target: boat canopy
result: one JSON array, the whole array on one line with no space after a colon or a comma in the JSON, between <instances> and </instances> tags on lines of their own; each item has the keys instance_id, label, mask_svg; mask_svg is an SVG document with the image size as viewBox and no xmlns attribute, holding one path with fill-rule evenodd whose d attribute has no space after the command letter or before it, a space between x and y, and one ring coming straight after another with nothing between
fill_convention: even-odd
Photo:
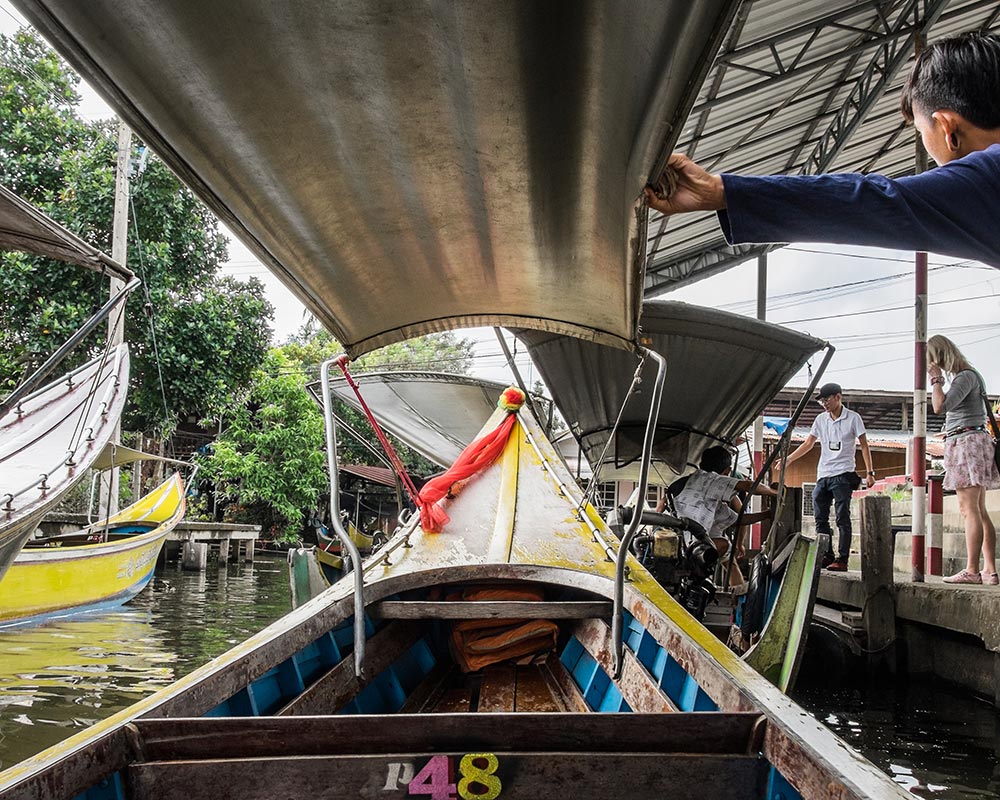
<instances>
[{"instance_id":1,"label":"boat canopy","mask_svg":"<svg viewBox=\"0 0 1000 800\"><path fill-rule=\"evenodd\" d=\"M497 407L497 400L508 384L451 374L427 372L377 372L353 375L366 402L382 427L425 458L443 467L450 466L469 443L473 441ZM331 395L363 414L355 394L342 377L331 381ZM534 401L541 405L542 414L547 413L550 402L537 396ZM319 385L309 386L315 392L320 392Z\"/></svg>"},{"instance_id":2,"label":"boat canopy","mask_svg":"<svg viewBox=\"0 0 1000 800\"><path fill-rule=\"evenodd\" d=\"M22 251L108 273L127 283L133 277L132 273L99 250L89 244L5 187L0 186L0 249Z\"/></svg>"},{"instance_id":3,"label":"boat canopy","mask_svg":"<svg viewBox=\"0 0 1000 800\"><path fill-rule=\"evenodd\" d=\"M91 468L115 433L124 407L129 373L129 357L127 345L122 344L23 398L12 411L0 420L0 579L32 532L38 520L60 500Z\"/></svg>"},{"instance_id":4,"label":"boat canopy","mask_svg":"<svg viewBox=\"0 0 1000 800\"><path fill-rule=\"evenodd\" d=\"M666 357L667 373L656 434L650 480L665 486L689 469L704 449L715 443L733 444L775 394L825 342L783 327L722 311L673 301L650 300L643 303L640 342ZM602 480L636 480L649 404L650 367L646 368L647 381L628 394L639 359L633 354L574 339L530 331L518 331L562 415L578 438L588 460ZM621 421L610 445L615 422L624 403Z\"/></svg>"},{"instance_id":5,"label":"boat canopy","mask_svg":"<svg viewBox=\"0 0 1000 800\"><path fill-rule=\"evenodd\" d=\"M625 347L633 341L641 303L645 217L637 199L672 145L738 4L732 0L571 0L544 3L516 0L481 3L306 0L294 3L236 0L211 2L17 0L16 5L131 126L307 306L353 356L396 341L456 327L498 324L534 328Z\"/></svg>"}]
</instances>

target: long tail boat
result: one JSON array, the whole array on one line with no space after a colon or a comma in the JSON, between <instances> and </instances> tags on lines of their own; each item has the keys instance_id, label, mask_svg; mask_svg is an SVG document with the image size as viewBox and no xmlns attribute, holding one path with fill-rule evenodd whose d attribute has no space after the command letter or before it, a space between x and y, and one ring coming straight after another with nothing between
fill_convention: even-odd
<instances>
[{"instance_id":1,"label":"long tail boat","mask_svg":"<svg viewBox=\"0 0 1000 800\"><path fill-rule=\"evenodd\" d=\"M18 7L191 188L289 285L353 357L390 342L465 325L505 325L573 335L628 349L638 347L646 217L639 195L662 170L739 3L730 0L605 2L306 2L302 3L18 0ZM508 402L483 429L498 458L413 517L383 549L321 595L163 691L0 774L0 798L212 798L332 797L531 798L569 791L580 798L691 796L718 798L904 798L903 790L840 741L693 619L619 543L584 499L531 413ZM354 545L340 524L335 429L329 409L329 362L323 366L332 523L346 551ZM451 516L439 534L424 531L423 512ZM663 358L647 350L659 373L650 391L662 395Z\"/></svg>"},{"instance_id":2,"label":"long tail boat","mask_svg":"<svg viewBox=\"0 0 1000 800\"><path fill-rule=\"evenodd\" d=\"M17 250L70 263L119 278L125 287L0 402L0 580L46 512L56 505L67 491L86 475L115 432L124 406L129 374L129 355L126 345L106 348L105 352L55 380L45 383L68 353L139 284L131 273L9 190L0 185L0 249Z\"/></svg>"},{"instance_id":3,"label":"long tail boat","mask_svg":"<svg viewBox=\"0 0 1000 800\"><path fill-rule=\"evenodd\" d=\"M0 582L44 515L59 502L66 492L80 481L100 456L114 432L124 406L128 377L129 357L126 345L121 345L108 356L102 355L26 396L0 421Z\"/></svg>"},{"instance_id":4,"label":"long tail boat","mask_svg":"<svg viewBox=\"0 0 1000 800\"><path fill-rule=\"evenodd\" d=\"M502 383L453 374L422 371L382 372L377 371L357 376L357 383L363 387L365 403L377 417L380 425L422 456L444 468L450 465L475 438L496 407L496 398L505 387ZM295 606L304 593L310 597L341 577L344 563L340 540L324 525L316 526L317 546L314 550L303 548L289 553ZM361 414L365 410L346 378L331 379L331 395ZM360 531L349 520L345 525L348 534L363 556L385 543L382 535L372 536ZM336 422L391 469L392 465L369 441L372 436L349 428L345 421L338 417ZM318 382L308 386L315 399L322 405ZM536 397L534 401L551 408L551 403ZM403 489L397 477L397 491L401 501ZM304 588L311 581L313 589Z\"/></svg>"},{"instance_id":5,"label":"long tail boat","mask_svg":"<svg viewBox=\"0 0 1000 800\"><path fill-rule=\"evenodd\" d=\"M659 797L668 788L679 796L822 798L906 797L904 792L779 691L689 615L634 558L624 590L626 658L616 679L610 618L615 582L615 538L583 496L530 412L500 410L485 428L490 433L506 422L510 430L496 463L458 487L443 507L450 519L440 534L423 531L417 516L354 574L364 575L364 654L359 653L353 625L355 583L349 577L239 646L170 687L0 775L0 797L71 797L98 786L117 787L118 797L209 797L221 786L233 797L299 796L333 790L337 796L456 796L456 781L465 781L459 797L480 797L493 786L498 796L535 797L562 787L569 769L576 794L604 798L615 785L627 785L631 797Z\"/></svg>"},{"instance_id":6,"label":"long tail boat","mask_svg":"<svg viewBox=\"0 0 1000 800\"><path fill-rule=\"evenodd\" d=\"M17 557L0 583L0 625L33 623L54 616L111 608L123 604L138 594L151 579L158 555L168 534L185 515L184 483L177 472L139 500L108 518L78 531L31 539Z\"/></svg>"}]
</instances>

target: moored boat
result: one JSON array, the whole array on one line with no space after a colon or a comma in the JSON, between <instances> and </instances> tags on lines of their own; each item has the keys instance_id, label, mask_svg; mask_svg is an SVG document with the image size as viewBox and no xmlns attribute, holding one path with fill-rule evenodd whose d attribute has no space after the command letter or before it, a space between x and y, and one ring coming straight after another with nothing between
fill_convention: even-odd
<instances>
[{"instance_id":1,"label":"moored boat","mask_svg":"<svg viewBox=\"0 0 1000 800\"><path fill-rule=\"evenodd\" d=\"M184 483L177 472L141 499L110 517L78 531L30 540L15 560L0 583L0 626L36 622L48 617L104 609L123 604L142 591L152 576L158 555L168 534L185 515Z\"/></svg>"},{"instance_id":2,"label":"moored boat","mask_svg":"<svg viewBox=\"0 0 1000 800\"><path fill-rule=\"evenodd\" d=\"M575 769L574 792L583 797L604 797L613 785L629 784L631 797L662 796L663 786L686 787L704 797L903 798L904 792L766 681L689 615L634 558L625 588L627 654L620 678L614 678L612 630L608 624L615 579L613 536L581 494L530 412L519 411L497 461L458 488L444 507L451 519L440 534L422 531L417 517L363 566L366 634L363 655L357 649L352 622L355 589L350 577L221 657L131 708L0 775L0 797L71 797L102 784L121 797L208 797L219 784L242 798L321 793L336 785L338 795L399 797L434 791L453 798L457 778L468 777L462 797L481 797L486 790L471 786L477 774L501 796L532 797L557 788L566 769ZM511 412L499 411L486 427L495 430Z\"/></svg>"},{"instance_id":3,"label":"moored boat","mask_svg":"<svg viewBox=\"0 0 1000 800\"><path fill-rule=\"evenodd\" d=\"M666 489L677 479L692 472L704 448L722 443L733 449L753 420L782 386L819 350L833 351L824 341L777 325L710 308L666 300L646 300L640 320L643 344L663 356L669 365L655 424L649 469L652 483ZM737 597L712 581L713 576L696 565L694 548L711 546L689 540L693 547L664 547L671 555L657 558L652 542L654 534L671 542L686 539L654 515L646 515L652 524L641 550L644 563L684 605L747 657L748 662L786 691L793 684L804 645L818 580L817 538L794 529L795 509L781 504L775 510L776 518L765 529L760 555L751 570L749 594ZM634 354L575 338L527 330L518 332L594 471L593 481L639 481L643 438L651 408L651 394L637 382L640 359ZM621 535L624 531L614 510L611 525ZM814 385L821 377L826 360L811 378Z\"/></svg>"},{"instance_id":4,"label":"moored boat","mask_svg":"<svg viewBox=\"0 0 1000 800\"><path fill-rule=\"evenodd\" d=\"M43 385L66 355L138 285L133 274L4 187L0 186L0 247L72 263L120 279L125 286L39 367L0 402L0 579L42 517L72 488L98 459L115 432L124 406L129 374L129 355L126 345L105 348L105 352L55 380Z\"/></svg>"},{"instance_id":5,"label":"moored boat","mask_svg":"<svg viewBox=\"0 0 1000 800\"><path fill-rule=\"evenodd\" d=\"M352 356L413 336L471 324L524 326L636 349L644 259L643 185L657 179L738 2L714 1L439 4L377 2L277 4L20 0L19 6L187 183L296 292ZM358 568L321 595L172 686L0 775L0 797L71 798L83 793L116 797L433 796L433 800L538 796L567 791L588 799L626 791L633 797L892 798L904 793L736 656L689 614L618 541L584 498L529 411L501 410L484 432L502 446L498 459L450 489L443 533L425 532L418 514L364 563L340 521L334 427L328 423L332 526Z\"/></svg>"},{"instance_id":6,"label":"moored boat","mask_svg":"<svg viewBox=\"0 0 1000 800\"><path fill-rule=\"evenodd\" d=\"M23 398L0 422L0 581L46 512L55 506L69 489L85 476L113 435L124 406L128 377L129 357L126 345L120 345L109 354L100 356Z\"/></svg>"}]
</instances>

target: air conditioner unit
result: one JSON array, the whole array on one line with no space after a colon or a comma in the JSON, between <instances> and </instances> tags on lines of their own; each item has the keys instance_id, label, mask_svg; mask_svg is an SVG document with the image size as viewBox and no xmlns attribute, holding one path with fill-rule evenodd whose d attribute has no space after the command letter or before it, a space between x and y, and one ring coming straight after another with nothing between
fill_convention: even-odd
<instances>
[{"instance_id":1,"label":"air conditioner unit","mask_svg":"<svg viewBox=\"0 0 1000 800\"><path fill-rule=\"evenodd\" d=\"M811 518L814 516L813 501L813 491L816 485L816 482L804 482L802 485L802 518Z\"/></svg>"}]
</instances>

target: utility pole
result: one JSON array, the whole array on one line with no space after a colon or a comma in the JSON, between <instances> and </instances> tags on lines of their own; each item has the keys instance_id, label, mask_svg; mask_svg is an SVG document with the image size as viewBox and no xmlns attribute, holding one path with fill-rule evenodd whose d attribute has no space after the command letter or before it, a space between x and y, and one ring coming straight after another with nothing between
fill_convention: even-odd
<instances>
[{"instance_id":1,"label":"utility pole","mask_svg":"<svg viewBox=\"0 0 1000 800\"><path fill-rule=\"evenodd\" d=\"M129 194L129 167L132 133L124 121L119 119L115 182L115 197L113 221L112 257L121 267L126 267ZM100 502L101 518L107 518L119 510L118 496L119 480L118 469L109 469L107 480L100 480L101 495ZM114 313L109 317L107 335L111 348L124 341L124 304L120 313ZM110 277L110 296L115 296L123 287L123 282L114 277ZM119 423L111 440L113 444L121 444L121 431Z\"/></svg>"}]
</instances>

